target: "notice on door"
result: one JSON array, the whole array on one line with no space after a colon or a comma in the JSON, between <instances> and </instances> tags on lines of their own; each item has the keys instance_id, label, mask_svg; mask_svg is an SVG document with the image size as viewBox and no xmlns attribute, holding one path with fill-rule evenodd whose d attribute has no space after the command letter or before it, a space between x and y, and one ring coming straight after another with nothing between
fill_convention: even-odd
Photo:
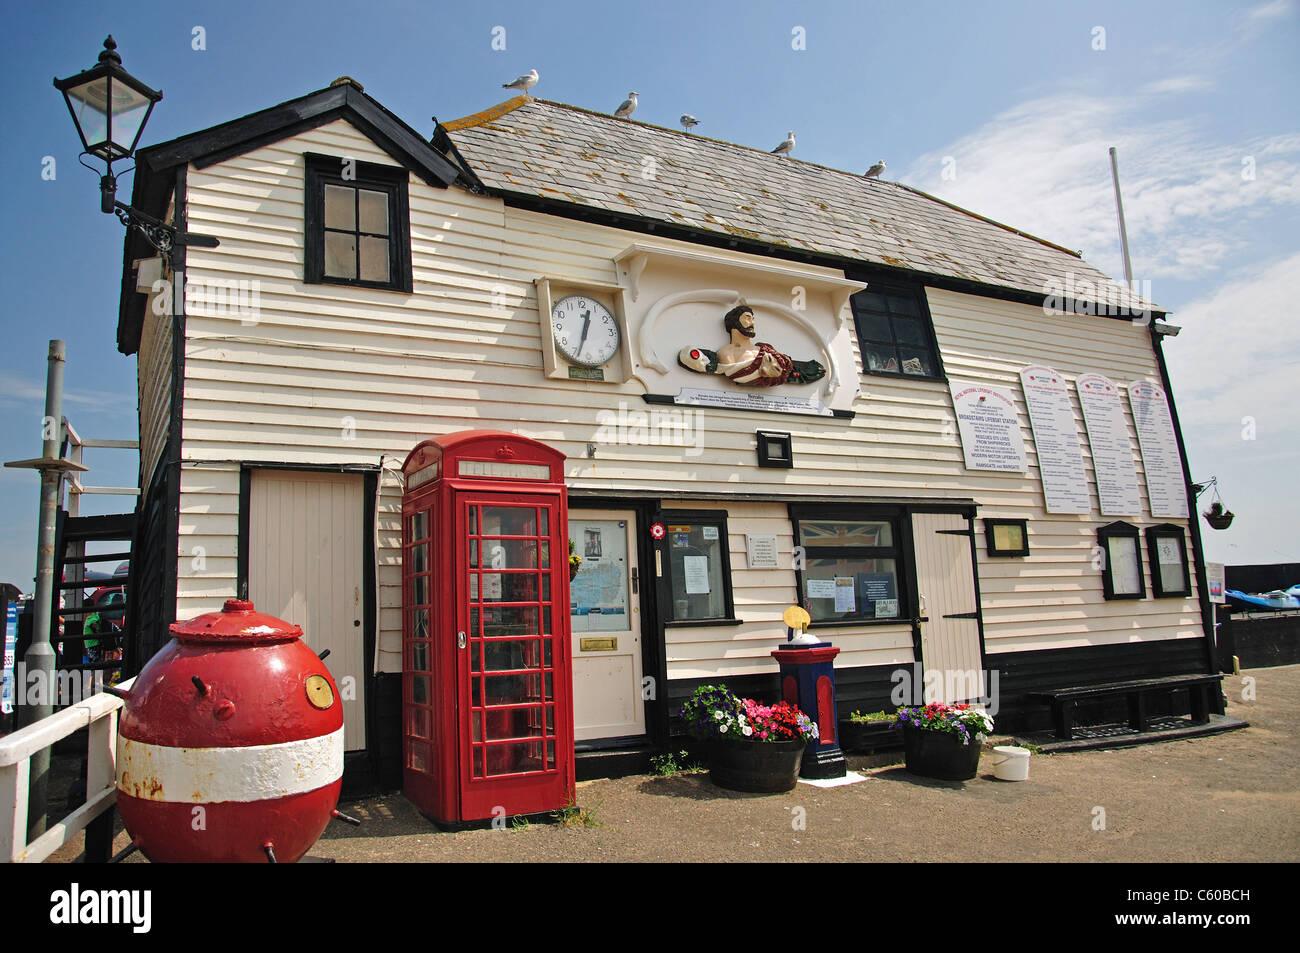
<instances>
[{"instance_id":1,"label":"notice on door","mask_svg":"<svg viewBox=\"0 0 1300 953\"><path fill-rule=\"evenodd\" d=\"M627 534L626 522L614 520L570 520L570 535L582 560L578 573L570 582L570 610L572 631L576 633L627 630L630 625L628 609Z\"/></svg>"},{"instance_id":2,"label":"notice on door","mask_svg":"<svg viewBox=\"0 0 1300 953\"><path fill-rule=\"evenodd\" d=\"M1142 511L1139 485L1118 385L1101 374L1089 373L1078 377L1075 382L1083 412L1093 463L1102 515L1140 515Z\"/></svg>"},{"instance_id":3,"label":"notice on door","mask_svg":"<svg viewBox=\"0 0 1300 953\"><path fill-rule=\"evenodd\" d=\"M965 385L950 381L950 388L967 470L1022 472L1027 471L1027 460L1014 400L1010 389L983 385Z\"/></svg>"},{"instance_id":4,"label":"notice on door","mask_svg":"<svg viewBox=\"0 0 1300 953\"><path fill-rule=\"evenodd\" d=\"M1053 369L1045 366L1030 366L1022 370L1020 375L1033 433L1038 467L1043 488L1046 511L1050 513L1085 514L1091 512L1091 501L1083 455L1078 438L1068 385L1064 377Z\"/></svg>"},{"instance_id":5,"label":"notice on door","mask_svg":"<svg viewBox=\"0 0 1300 953\"><path fill-rule=\"evenodd\" d=\"M1161 387L1149 381L1135 381L1128 386L1129 399L1143 462L1150 510L1153 517L1172 518L1187 518L1188 510L1184 476L1175 433L1165 394Z\"/></svg>"}]
</instances>

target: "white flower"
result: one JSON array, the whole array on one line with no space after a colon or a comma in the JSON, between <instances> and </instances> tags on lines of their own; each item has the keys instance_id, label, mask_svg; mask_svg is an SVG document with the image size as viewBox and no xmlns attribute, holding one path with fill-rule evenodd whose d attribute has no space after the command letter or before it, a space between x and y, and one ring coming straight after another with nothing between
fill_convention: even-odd
<instances>
[{"instance_id":1,"label":"white flower","mask_svg":"<svg viewBox=\"0 0 1300 953\"><path fill-rule=\"evenodd\" d=\"M743 734L746 736L750 736L754 733L752 727L746 726L743 729Z\"/></svg>"},{"instance_id":2,"label":"white flower","mask_svg":"<svg viewBox=\"0 0 1300 953\"><path fill-rule=\"evenodd\" d=\"M724 717L724 713L720 711L715 712L715 720L722 720Z\"/></svg>"},{"instance_id":3,"label":"white flower","mask_svg":"<svg viewBox=\"0 0 1300 953\"><path fill-rule=\"evenodd\" d=\"M719 733L726 733L728 727L725 723L719 726Z\"/></svg>"}]
</instances>

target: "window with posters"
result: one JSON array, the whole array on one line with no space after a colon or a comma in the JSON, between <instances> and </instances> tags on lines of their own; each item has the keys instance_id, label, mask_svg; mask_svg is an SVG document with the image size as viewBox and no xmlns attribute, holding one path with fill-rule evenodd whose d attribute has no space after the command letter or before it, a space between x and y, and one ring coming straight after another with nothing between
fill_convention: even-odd
<instances>
[{"instance_id":1,"label":"window with posters","mask_svg":"<svg viewBox=\"0 0 1300 953\"><path fill-rule=\"evenodd\" d=\"M1191 596L1190 577L1184 531L1181 527L1171 524L1161 524L1146 528L1147 546L1152 578L1152 595L1156 597Z\"/></svg>"},{"instance_id":2,"label":"window with posters","mask_svg":"<svg viewBox=\"0 0 1300 953\"><path fill-rule=\"evenodd\" d=\"M664 527L664 538L657 544L661 587L660 605L667 624L710 624L734 622L730 558L725 511L684 510L680 511L661 511L654 520Z\"/></svg>"},{"instance_id":3,"label":"window with posters","mask_svg":"<svg viewBox=\"0 0 1300 953\"><path fill-rule=\"evenodd\" d=\"M908 618L907 592L903 577L904 567L899 510L865 507L837 508L791 506L796 544L803 547L803 567L797 566L801 601L815 623L828 624L891 621Z\"/></svg>"}]
</instances>

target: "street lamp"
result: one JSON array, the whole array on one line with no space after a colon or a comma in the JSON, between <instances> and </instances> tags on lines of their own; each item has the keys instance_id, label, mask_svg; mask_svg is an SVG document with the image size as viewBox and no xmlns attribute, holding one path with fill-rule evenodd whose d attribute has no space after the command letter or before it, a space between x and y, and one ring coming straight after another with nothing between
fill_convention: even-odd
<instances>
[{"instance_id":1,"label":"street lamp","mask_svg":"<svg viewBox=\"0 0 1300 953\"><path fill-rule=\"evenodd\" d=\"M97 158L105 162L105 171L100 180L101 211L116 215L128 228L136 226L159 252L166 253L175 245L218 246L216 237L179 232L172 226L116 200L116 177L113 173L113 162L133 158L136 147L154 106L163 96L162 92L148 87L124 69L111 34L105 41L96 66L66 79L54 79L54 85L63 95L83 145L82 164L86 166L85 155Z\"/></svg>"}]
</instances>

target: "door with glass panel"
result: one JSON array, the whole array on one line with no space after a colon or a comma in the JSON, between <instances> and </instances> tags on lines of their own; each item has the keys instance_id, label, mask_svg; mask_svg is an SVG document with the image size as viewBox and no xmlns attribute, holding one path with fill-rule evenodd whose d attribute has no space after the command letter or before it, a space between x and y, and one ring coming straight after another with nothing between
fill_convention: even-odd
<instances>
[{"instance_id":1,"label":"door with glass panel","mask_svg":"<svg viewBox=\"0 0 1300 953\"><path fill-rule=\"evenodd\" d=\"M642 685L642 637L639 604L641 580L637 556L635 512L628 511L569 510L568 537L582 563L570 582L570 607L575 737L577 741L644 735L646 728Z\"/></svg>"},{"instance_id":2,"label":"door with glass panel","mask_svg":"<svg viewBox=\"0 0 1300 953\"><path fill-rule=\"evenodd\" d=\"M569 736L569 677L562 611L564 586L557 573L567 573L567 546L563 546L560 503L554 496L457 495L456 635L461 729L461 789L462 817L492 816L493 808L502 808L509 815L528 813L562 795L568 783L568 756L563 741Z\"/></svg>"}]
</instances>

